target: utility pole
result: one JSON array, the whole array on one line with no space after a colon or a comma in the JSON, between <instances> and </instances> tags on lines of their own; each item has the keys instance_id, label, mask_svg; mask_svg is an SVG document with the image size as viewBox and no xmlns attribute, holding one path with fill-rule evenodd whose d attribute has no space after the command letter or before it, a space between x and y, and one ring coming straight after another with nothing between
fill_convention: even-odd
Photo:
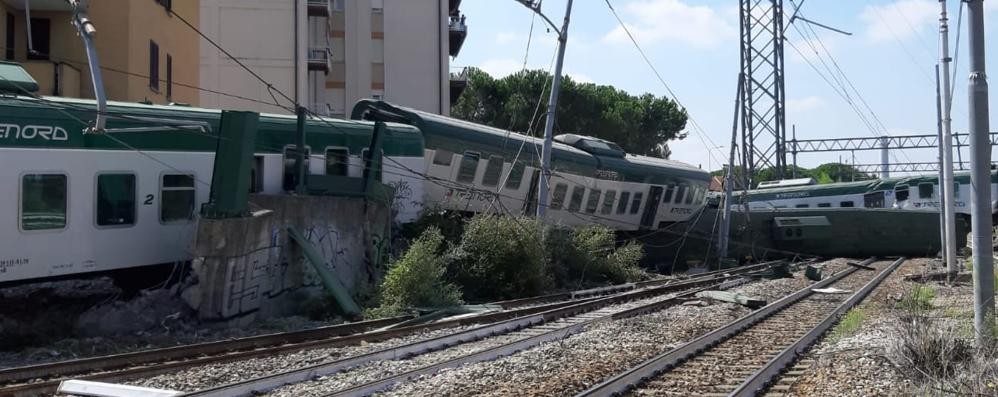
<instances>
[{"instance_id":1,"label":"utility pole","mask_svg":"<svg viewBox=\"0 0 998 397\"><path fill-rule=\"evenodd\" d=\"M974 320L977 344L981 347L990 345L994 319L994 278L992 248L992 226L990 168L991 147L989 140L989 127L988 88L985 69L984 15L983 0L967 0L970 59L969 94L970 165L971 171L971 208L973 255L974 311Z\"/></svg>"},{"instance_id":2,"label":"utility pole","mask_svg":"<svg viewBox=\"0 0 998 397\"><path fill-rule=\"evenodd\" d=\"M944 260L947 266L951 283L959 270L956 258L955 209L953 205L954 199L954 179L953 172L951 115L952 101L950 85L950 64L952 60L949 55L948 30L948 21L946 7L946 0L940 0L941 13L940 18L940 45L942 70L941 101L941 118L940 122L941 130L940 145L942 165L941 169L942 177L940 181L942 195L940 203L944 224L942 229L945 234ZM937 79L940 77L937 70Z\"/></svg>"},{"instance_id":3,"label":"utility pole","mask_svg":"<svg viewBox=\"0 0 998 397\"><path fill-rule=\"evenodd\" d=\"M103 133L105 130L107 106L107 102L98 55L94 42L94 36L96 29L87 14L89 0L67 0L74 9L72 23L76 28L83 42L87 56L95 97L98 109L94 124L88 127L84 132L93 133ZM28 35L30 41L31 34L29 30ZM30 23L30 16L27 21Z\"/></svg>"},{"instance_id":4,"label":"utility pole","mask_svg":"<svg viewBox=\"0 0 998 397\"><path fill-rule=\"evenodd\" d=\"M940 77L939 75L940 69L938 63L935 67L936 76L936 97L937 119L938 151L937 155L938 163L938 179L940 188L939 201L940 254L943 265L946 265L948 260L946 238L947 234L946 229L947 224L945 216L945 207L948 203L945 199L945 195L942 191L945 185L943 171L944 167L943 144L944 135L943 133L942 98Z\"/></svg>"},{"instance_id":5,"label":"utility pole","mask_svg":"<svg viewBox=\"0 0 998 397\"><path fill-rule=\"evenodd\" d=\"M732 187L734 179L734 165L735 161L737 137L738 137L739 113L741 106L741 100L744 81L744 74L739 72L736 92L735 105L733 118L732 131L729 155L728 164L724 181L724 199L722 217L722 222L719 229L718 250L719 270L722 260L727 258L730 233L731 213Z\"/></svg>"},{"instance_id":6,"label":"utility pole","mask_svg":"<svg viewBox=\"0 0 998 397\"><path fill-rule=\"evenodd\" d=\"M568 0L563 24L560 29L551 22L540 10L540 1L534 0L517 0L528 7L544 19L557 32L559 45L557 58L546 118L544 140L542 152L542 169L538 192L538 202L536 214L539 219L543 219L546 215L546 211L548 203L549 184L551 173L551 155L553 140L553 131L562 74L562 70L567 40L567 36L573 0Z\"/></svg>"},{"instance_id":7,"label":"utility pole","mask_svg":"<svg viewBox=\"0 0 998 397\"><path fill-rule=\"evenodd\" d=\"M880 139L881 149L881 173L880 177L883 179L889 178L890 174L889 167L889 139L891 138L885 136Z\"/></svg>"}]
</instances>

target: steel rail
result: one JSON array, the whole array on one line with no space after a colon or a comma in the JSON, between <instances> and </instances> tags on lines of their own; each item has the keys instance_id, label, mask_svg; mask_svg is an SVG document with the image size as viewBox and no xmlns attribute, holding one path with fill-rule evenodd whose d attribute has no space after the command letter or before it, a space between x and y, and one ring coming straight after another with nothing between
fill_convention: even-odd
<instances>
[{"instance_id":1,"label":"steel rail","mask_svg":"<svg viewBox=\"0 0 998 397\"><path fill-rule=\"evenodd\" d=\"M619 291L609 288L605 290L591 289L494 303L507 308L554 300L573 300L508 311L488 313L427 324L402 327L392 330L377 329L413 318L408 316L335 325L311 329L163 348L16 367L0 370L0 392L0 396L33 394L54 391L61 379L54 378L76 374L101 372L92 376L79 377L83 379L108 381L132 377L151 376L190 366L237 360L307 348L340 346L363 341L371 342L399 336L412 332L438 329L469 324L504 320L524 315L528 315L596 299L593 295L606 294L650 286L666 284L677 280L650 280L641 282L624 284ZM698 274L688 280L698 280L722 274L742 274L782 263L782 260L762 263ZM49 379L41 382L23 383L35 379ZM129 371L128 366L143 366Z\"/></svg>"},{"instance_id":2,"label":"steel rail","mask_svg":"<svg viewBox=\"0 0 998 397\"><path fill-rule=\"evenodd\" d=\"M762 368L753 374L734 391L729 395L740 397L756 396L762 393L783 371L789 365L805 352L839 321L841 316L861 302L907 259L901 256L873 279L830 313L824 320L790 346L785 349L778 355L771 360Z\"/></svg>"},{"instance_id":3,"label":"steel rail","mask_svg":"<svg viewBox=\"0 0 998 397\"><path fill-rule=\"evenodd\" d=\"M576 395L576 397L589 396L611 396L621 394L640 384L660 374L673 369L689 359L726 340L746 330L755 324L792 305L812 294L813 289L823 288L837 282L856 271L858 267L850 266L825 279L797 291L768 305L731 322L726 325L676 348L653 357ZM876 260L874 256L859 263L865 266Z\"/></svg>"},{"instance_id":4,"label":"steel rail","mask_svg":"<svg viewBox=\"0 0 998 397\"><path fill-rule=\"evenodd\" d=\"M569 306L478 327L468 330L427 340L414 342L406 345L395 347L331 362L317 364L306 367L190 393L186 396L212 397L231 396L248 396L271 390L284 385L298 383L339 372L369 362L381 360L392 360L430 352L456 345L510 332L597 310L606 306L691 289L695 292L705 288L715 288L729 280L743 277L737 273L720 276L713 275L709 277L632 291L579 303Z\"/></svg>"}]
</instances>

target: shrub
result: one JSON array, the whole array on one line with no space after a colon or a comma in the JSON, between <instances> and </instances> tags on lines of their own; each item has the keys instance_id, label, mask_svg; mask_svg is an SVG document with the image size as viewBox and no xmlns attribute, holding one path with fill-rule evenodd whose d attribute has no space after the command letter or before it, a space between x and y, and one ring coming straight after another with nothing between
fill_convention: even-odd
<instances>
[{"instance_id":1,"label":"shrub","mask_svg":"<svg viewBox=\"0 0 998 397\"><path fill-rule=\"evenodd\" d=\"M403 256L390 266L380 289L380 307L368 311L367 317L382 317L395 315L411 307L441 307L462 304L460 288L444 279L447 268L446 258L442 254L443 236L437 227L429 227L413 242Z\"/></svg>"},{"instance_id":2,"label":"shrub","mask_svg":"<svg viewBox=\"0 0 998 397\"><path fill-rule=\"evenodd\" d=\"M635 281L645 278L647 274L637 265L643 255L643 247L638 243L632 242L616 248L616 239L613 231L605 226L594 225L580 228L570 231L553 231L548 234L548 246L552 254L552 262L557 278L562 285L601 283L619 283Z\"/></svg>"},{"instance_id":3,"label":"shrub","mask_svg":"<svg viewBox=\"0 0 998 397\"><path fill-rule=\"evenodd\" d=\"M933 308L932 302L935 297L935 289L929 286L918 285L903 294L899 302L896 304L896 308L905 311L911 312L926 311Z\"/></svg>"},{"instance_id":4,"label":"shrub","mask_svg":"<svg viewBox=\"0 0 998 397\"><path fill-rule=\"evenodd\" d=\"M480 214L473 217L465 226L461 242L451 253L453 274L469 299L484 300L506 299L539 294L551 284L547 269L547 256L543 241L544 229L541 223L534 219Z\"/></svg>"}]
</instances>

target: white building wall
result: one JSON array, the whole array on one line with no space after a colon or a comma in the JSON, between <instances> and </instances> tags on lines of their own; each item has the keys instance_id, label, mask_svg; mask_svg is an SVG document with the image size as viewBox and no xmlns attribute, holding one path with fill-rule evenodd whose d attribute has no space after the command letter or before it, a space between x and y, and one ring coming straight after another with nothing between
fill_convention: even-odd
<instances>
[{"instance_id":1,"label":"white building wall","mask_svg":"<svg viewBox=\"0 0 998 397\"><path fill-rule=\"evenodd\" d=\"M437 114L449 115L449 59L448 0L384 0L384 40L385 100Z\"/></svg>"},{"instance_id":2,"label":"white building wall","mask_svg":"<svg viewBox=\"0 0 998 397\"><path fill-rule=\"evenodd\" d=\"M288 1L258 0L201 0L200 30L277 89L293 99L295 95L294 16L294 4L299 7L299 36L303 44L299 46L299 89L302 104L308 105L308 78L306 57L308 33L306 0L298 0L296 4ZM206 89L248 98L242 99L201 90L200 103L202 107L288 113L283 107L293 108L293 103L275 92L272 96L266 86L208 42L202 39L200 46L200 86ZM275 96L281 106L273 105Z\"/></svg>"}]
</instances>

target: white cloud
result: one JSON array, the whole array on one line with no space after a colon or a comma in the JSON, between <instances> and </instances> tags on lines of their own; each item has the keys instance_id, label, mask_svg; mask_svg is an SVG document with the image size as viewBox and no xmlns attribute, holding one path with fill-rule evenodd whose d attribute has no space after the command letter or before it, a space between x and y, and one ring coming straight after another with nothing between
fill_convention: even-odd
<instances>
[{"instance_id":1,"label":"white cloud","mask_svg":"<svg viewBox=\"0 0 998 397\"><path fill-rule=\"evenodd\" d=\"M640 0L626 4L622 9L626 26L641 44L653 44L664 41L679 42L702 48L715 46L727 40L737 38L737 29L732 23L711 7L701 5L693 6L678 0ZM611 44L630 45L630 40L622 27L618 26L604 36L603 41Z\"/></svg>"},{"instance_id":2,"label":"white cloud","mask_svg":"<svg viewBox=\"0 0 998 397\"><path fill-rule=\"evenodd\" d=\"M577 83L596 83L593 79L587 75L582 73L575 73L570 71L565 73L573 80Z\"/></svg>"},{"instance_id":3,"label":"white cloud","mask_svg":"<svg viewBox=\"0 0 998 397\"><path fill-rule=\"evenodd\" d=\"M501 78L521 70L523 65L521 61L519 62L510 58L501 58L497 59L490 59L482 62L476 66L496 78Z\"/></svg>"},{"instance_id":4,"label":"white cloud","mask_svg":"<svg viewBox=\"0 0 998 397\"><path fill-rule=\"evenodd\" d=\"M922 31L933 28L937 25L939 10L938 2L931 0L901 0L885 5L867 5L860 14L860 19L867 24L866 35L869 39L876 42L898 40L906 40L918 36Z\"/></svg>"},{"instance_id":5,"label":"white cloud","mask_svg":"<svg viewBox=\"0 0 998 397\"><path fill-rule=\"evenodd\" d=\"M787 110L792 113L806 112L823 107L825 103L822 98L815 96L808 96L803 98L787 99L786 104Z\"/></svg>"}]
</instances>

